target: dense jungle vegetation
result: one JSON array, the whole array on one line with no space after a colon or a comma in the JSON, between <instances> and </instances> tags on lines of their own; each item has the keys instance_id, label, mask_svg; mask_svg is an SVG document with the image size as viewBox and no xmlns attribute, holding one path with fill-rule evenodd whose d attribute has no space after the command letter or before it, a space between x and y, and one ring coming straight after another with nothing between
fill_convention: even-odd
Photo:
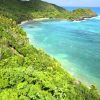
<instances>
[{"instance_id":1,"label":"dense jungle vegetation","mask_svg":"<svg viewBox=\"0 0 100 100\"><path fill-rule=\"evenodd\" d=\"M46 54L41 50L34 48L34 46L30 45L27 37L26 34L19 25L16 24L19 22L28 19L40 17L47 17L51 15L54 16L55 12L60 15L60 14L67 13L64 9L54 5L43 2L39 0L28 2L24 2L17 0L0 0L0 100L100 100L100 96L97 91L94 85L92 85L89 89L80 82L76 80L66 72L56 60ZM81 9L77 12L78 11L74 11L72 12L79 13ZM42 5L40 6L35 6L37 5ZM40 10L41 7L41 12ZM52 12L47 12L50 11Z\"/></svg>"}]
</instances>

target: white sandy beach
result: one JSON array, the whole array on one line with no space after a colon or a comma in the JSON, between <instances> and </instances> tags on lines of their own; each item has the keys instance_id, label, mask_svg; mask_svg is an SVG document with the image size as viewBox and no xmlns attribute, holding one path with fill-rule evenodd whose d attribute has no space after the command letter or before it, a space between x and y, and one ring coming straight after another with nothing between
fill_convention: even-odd
<instances>
[{"instance_id":1,"label":"white sandy beach","mask_svg":"<svg viewBox=\"0 0 100 100\"><path fill-rule=\"evenodd\" d=\"M51 18L36 18L36 19L23 21L18 25L24 25L22 24L29 23L35 21L39 21L48 20Z\"/></svg>"}]
</instances>

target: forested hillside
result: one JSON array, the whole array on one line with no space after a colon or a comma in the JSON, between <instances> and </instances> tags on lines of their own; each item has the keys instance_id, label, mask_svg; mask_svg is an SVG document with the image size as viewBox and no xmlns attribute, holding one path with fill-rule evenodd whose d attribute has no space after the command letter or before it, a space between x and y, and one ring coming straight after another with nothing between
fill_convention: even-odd
<instances>
[{"instance_id":1,"label":"forested hillside","mask_svg":"<svg viewBox=\"0 0 100 100\"><path fill-rule=\"evenodd\" d=\"M92 11L89 9L83 8L85 9L78 9L74 11L70 11L66 10L61 7L57 6L56 5L47 3L40 0L23 1L19 0L0 0L0 15L7 16L5 17L11 18L15 20L19 23L22 21L30 19L39 18L57 18L61 19L74 20L79 20L90 17L96 16L96 13Z\"/></svg>"},{"instance_id":2,"label":"forested hillside","mask_svg":"<svg viewBox=\"0 0 100 100\"><path fill-rule=\"evenodd\" d=\"M23 31L21 27L15 23L20 21L18 20L25 20L27 13L31 10L27 10L29 9L29 7L33 10L31 3L24 2L24 4L19 1L13 0L4 0L0 1L0 100L100 100L100 96L97 92L96 88L92 85L89 89L80 82L71 77L61 66L55 59L49 56L42 51L35 48L31 45L30 44L25 32ZM60 10L62 9L65 13L65 10L61 8L58 9ZM24 5L26 5L31 5L31 6L28 7ZM22 10L21 7L23 8L24 7L26 9ZM37 15L39 15L39 13L37 10ZM7 1L13 1L11 2L5 2ZM53 5L54 9L56 8ZM26 15L24 17L23 13L24 14ZM28 15L29 16L28 18L32 17ZM14 11L11 9L15 9ZM22 14L23 16L20 15Z\"/></svg>"},{"instance_id":3,"label":"forested hillside","mask_svg":"<svg viewBox=\"0 0 100 100\"><path fill-rule=\"evenodd\" d=\"M23 2L19 0L3 0L1 1L0 2L0 14L1 14L9 18L12 18L18 22L20 22L24 20L32 19L37 18L42 18L49 17L47 18L61 17L64 12L66 15L67 11L60 7L56 6L55 5L40 1L41 0L33 0L29 2L25 1L27 2L23 1Z\"/></svg>"}]
</instances>

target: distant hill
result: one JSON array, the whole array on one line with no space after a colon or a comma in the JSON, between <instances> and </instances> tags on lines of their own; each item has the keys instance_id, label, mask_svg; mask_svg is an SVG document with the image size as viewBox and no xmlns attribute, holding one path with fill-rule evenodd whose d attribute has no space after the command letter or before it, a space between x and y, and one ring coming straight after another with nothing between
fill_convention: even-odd
<instances>
[{"instance_id":1,"label":"distant hill","mask_svg":"<svg viewBox=\"0 0 100 100\"><path fill-rule=\"evenodd\" d=\"M19 22L20 22L24 20L27 20L31 18L39 18L44 16L45 14L45 17L49 17L51 13L52 17L55 17L53 10L54 11L58 13L56 14L67 13L67 11L60 7L37 0L33 2L22 2L18 0L0 0L0 100L100 100L100 96L97 91L95 86L91 85L89 88L85 86L79 81L75 79L60 66L62 65L53 58L46 54L41 50L37 50L34 46L30 45L26 34L19 25L15 24ZM73 12L77 13L77 10ZM50 11L52 12L47 12Z\"/></svg>"},{"instance_id":2,"label":"distant hill","mask_svg":"<svg viewBox=\"0 0 100 100\"><path fill-rule=\"evenodd\" d=\"M0 1L0 14L1 14L9 18L9 17L14 19L15 20L20 22L20 21L29 19L38 18L43 18L47 17L52 18L63 16L63 14L66 14L67 12L66 10L53 4L49 4L49 3L38 0L34 0L27 2L29 1L23 1L23 2L19 0L4 0Z\"/></svg>"},{"instance_id":3,"label":"distant hill","mask_svg":"<svg viewBox=\"0 0 100 100\"><path fill-rule=\"evenodd\" d=\"M83 19L85 17L91 17L96 16L95 12L94 12L89 9L79 9L71 12L67 10L66 10L63 8L56 5L41 1L42 0L33 0L29 1L13 0L0 0L0 15L7 16L5 17L11 18L15 20L19 23L24 20L32 19L37 18L58 18L63 19L74 20Z\"/></svg>"}]
</instances>

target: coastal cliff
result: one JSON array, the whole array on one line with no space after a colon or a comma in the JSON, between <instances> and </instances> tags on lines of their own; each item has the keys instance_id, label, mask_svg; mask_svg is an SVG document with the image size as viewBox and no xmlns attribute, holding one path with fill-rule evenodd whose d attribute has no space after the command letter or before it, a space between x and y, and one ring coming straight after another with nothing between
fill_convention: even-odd
<instances>
[{"instance_id":1,"label":"coastal cliff","mask_svg":"<svg viewBox=\"0 0 100 100\"><path fill-rule=\"evenodd\" d=\"M22 29L17 23L20 23L21 21L36 18L49 17L47 16L51 17L49 18L57 16L58 17L55 13L55 11L58 15L62 15L58 18L63 18L64 13L65 13L69 12L58 6L43 2L39 0L28 2L24 1L22 2L19 0L1 0L0 3L0 100L52 100L100 100L100 96L97 91L94 85L92 85L89 89L80 82L73 78L70 74L66 72L56 60L43 52L44 51L38 50L33 46L29 44L29 41L26 34ZM41 5L42 6L37 6L37 5ZM34 7L34 11L33 13L33 9ZM43 11L42 9L43 6ZM41 7L41 12L40 10Z\"/></svg>"}]
</instances>

